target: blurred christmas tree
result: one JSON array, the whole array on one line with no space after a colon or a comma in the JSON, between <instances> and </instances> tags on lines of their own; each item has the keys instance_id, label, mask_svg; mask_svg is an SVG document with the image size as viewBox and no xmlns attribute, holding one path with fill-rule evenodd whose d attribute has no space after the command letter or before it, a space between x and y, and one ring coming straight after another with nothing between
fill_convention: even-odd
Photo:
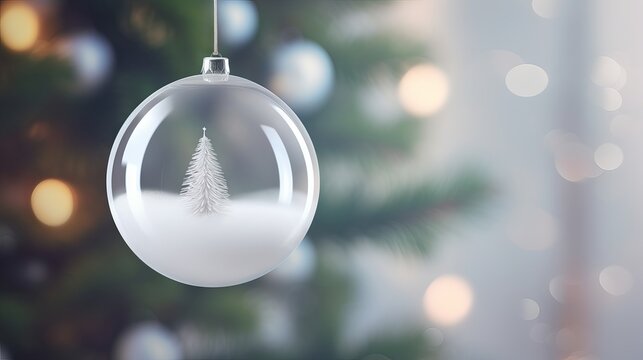
<instances>
[{"instance_id":1,"label":"blurred christmas tree","mask_svg":"<svg viewBox=\"0 0 643 360\"><path fill-rule=\"evenodd\" d=\"M364 23L353 17L388 5L384 2L273 1L263 2L225 1L219 5L223 53L230 58L233 73L262 83L279 94L299 113L316 146L321 165L322 185L320 205L308 238L295 255L303 258L303 265L286 264L276 274L245 285L222 289L202 289L181 285L156 274L135 257L120 238L108 214L104 193L105 166L112 140L129 112L153 91L174 80L197 72L202 57L209 54L211 17L209 1L185 3L171 0L108 1L63 0L34 3L36 24L21 22L22 26L34 26L39 40L26 48L11 44L5 31L0 52L0 103L4 115L0 127L0 216L0 264L2 277L0 304L0 348L16 359L110 359L173 359L183 353L186 358L341 359L380 354L397 359L431 358L433 354L419 328L401 335L384 333L361 346L345 347L342 341L342 327L352 290L350 277L334 258L332 249L366 239L414 256L426 254L436 233L450 218L476 208L489 190L474 173L465 173L440 181L401 175L418 137L424 124L405 113L374 108L379 102L366 95L383 79L398 79L411 64L426 61L425 47L376 28L347 25ZM271 346L272 322L270 309L285 308L292 338L288 346ZM54 197L30 197L35 186L45 178L63 179ZM69 216L42 225L31 214L44 207L38 219L45 223L53 201L56 212L66 201L74 210ZM2 16L8 14L9 5L4 5Z\"/></svg>"}]
</instances>

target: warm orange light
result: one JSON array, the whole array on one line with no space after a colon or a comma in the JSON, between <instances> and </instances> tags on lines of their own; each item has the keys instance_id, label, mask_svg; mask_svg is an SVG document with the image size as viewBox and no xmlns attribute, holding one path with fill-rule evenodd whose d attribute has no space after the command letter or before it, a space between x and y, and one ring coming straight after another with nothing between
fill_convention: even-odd
<instances>
[{"instance_id":1,"label":"warm orange light","mask_svg":"<svg viewBox=\"0 0 643 360\"><path fill-rule=\"evenodd\" d=\"M37 219L46 225L51 226L60 226L67 222L73 213L74 205L74 200L71 188L65 183L59 180L53 179L48 179L39 183L33 190L31 198L31 205L34 213Z\"/></svg>"},{"instance_id":2,"label":"warm orange light","mask_svg":"<svg viewBox=\"0 0 643 360\"><path fill-rule=\"evenodd\" d=\"M473 293L468 283L463 279L457 276L449 275L445 275L439 277L433 281L427 289L424 296L424 309L429 319L441 325L455 325L464 319L470 311L473 303Z\"/></svg>"},{"instance_id":3,"label":"warm orange light","mask_svg":"<svg viewBox=\"0 0 643 360\"><path fill-rule=\"evenodd\" d=\"M18 2L11 2L2 7L0 15L0 38L6 47L15 51L24 51L30 49L35 43L38 37L40 30L40 25L37 13L32 7L24 3Z\"/></svg>"},{"instance_id":4,"label":"warm orange light","mask_svg":"<svg viewBox=\"0 0 643 360\"><path fill-rule=\"evenodd\" d=\"M401 104L406 111L415 116L428 116L432 115L441 109L446 102L449 94L449 80L445 73L434 65L426 64L417 65L407 71L399 83L398 94Z\"/></svg>"}]
</instances>

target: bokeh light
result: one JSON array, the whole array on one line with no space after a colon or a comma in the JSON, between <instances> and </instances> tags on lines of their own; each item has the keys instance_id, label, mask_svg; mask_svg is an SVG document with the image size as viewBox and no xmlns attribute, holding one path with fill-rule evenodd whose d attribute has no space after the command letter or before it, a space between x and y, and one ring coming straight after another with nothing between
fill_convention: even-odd
<instances>
[{"instance_id":1,"label":"bokeh light","mask_svg":"<svg viewBox=\"0 0 643 360\"><path fill-rule=\"evenodd\" d=\"M257 310L257 318L258 322L256 334L262 343L277 347L286 348L293 345L292 341L295 336L296 328L294 324L293 317L290 312L291 308L291 304L272 297L262 296L254 306Z\"/></svg>"},{"instance_id":2,"label":"bokeh light","mask_svg":"<svg viewBox=\"0 0 643 360\"><path fill-rule=\"evenodd\" d=\"M289 282L297 282L307 280L314 272L316 264L316 252L314 247L308 238L305 238L296 249L274 270L269 275L270 278L280 281Z\"/></svg>"},{"instance_id":3,"label":"bokeh light","mask_svg":"<svg viewBox=\"0 0 643 360\"><path fill-rule=\"evenodd\" d=\"M38 284L42 282L47 278L48 274L48 268L44 262L34 259L26 262L23 267L23 276L26 281L33 284Z\"/></svg>"},{"instance_id":4,"label":"bokeh light","mask_svg":"<svg viewBox=\"0 0 643 360\"><path fill-rule=\"evenodd\" d=\"M219 12L220 14L218 18L221 40L227 44L233 46L242 46L252 39L256 32L258 25L258 16L256 7L252 1L246 0L226 0L219 2Z\"/></svg>"},{"instance_id":5,"label":"bokeh light","mask_svg":"<svg viewBox=\"0 0 643 360\"><path fill-rule=\"evenodd\" d=\"M537 319L540 313L540 308L539 304L535 300L527 298L521 299L521 307L522 315L521 313L523 319L528 321Z\"/></svg>"},{"instance_id":6,"label":"bokeh light","mask_svg":"<svg viewBox=\"0 0 643 360\"><path fill-rule=\"evenodd\" d=\"M0 359L5 360L9 360L13 359L9 356L9 354L2 345L1 343L0 346Z\"/></svg>"},{"instance_id":7,"label":"bokeh light","mask_svg":"<svg viewBox=\"0 0 643 360\"><path fill-rule=\"evenodd\" d=\"M594 158L595 162L601 169L606 170L614 170L621 166L624 158L623 153L620 147L612 143L606 143L599 146L596 150L594 154Z\"/></svg>"},{"instance_id":8,"label":"bokeh light","mask_svg":"<svg viewBox=\"0 0 643 360\"><path fill-rule=\"evenodd\" d=\"M442 331L440 329L436 328L428 328L424 333L425 336L427 341L430 346L437 347L441 345L444 341L444 335Z\"/></svg>"},{"instance_id":9,"label":"bokeh light","mask_svg":"<svg viewBox=\"0 0 643 360\"><path fill-rule=\"evenodd\" d=\"M505 82L508 89L514 94L521 97L533 97L543 92L547 88L549 80L546 71L537 65L531 64L521 64L511 69L506 75Z\"/></svg>"},{"instance_id":10,"label":"bokeh light","mask_svg":"<svg viewBox=\"0 0 643 360\"><path fill-rule=\"evenodd\" d=\"M361 358L360 360L392 360L392 359L382 354L377 353L373 353Z\"/></svg>"},{"instance_id":11,"label":"bokeh light","mask_svg":"<svg viewBox=\"0 0 643 360\"><path fill-rule=\"evenodd\" d=\"M116 360L178 360L183 358L181 345L177 337L171 332L159 324L154 322L146 322L134 326L124 333L117 342L116 349Z\"/></svg>"},{"instance_id":12,"label":"bokeh light","mask_svg":"<svg viewBox=\"0 0 643 360\"><path fill-rule=\"evenodd\" d=\"M600 176L600 169L594 163L591 149L579 141L574 137L568 137L565 141L555 147L554 152L555 167L560 176L564 179L571 182L579 182L592 177Z\"/></svg>"},{"instance_id":13,"label":"bokeh light","mask_svg":"<svg viewBox=\"0 0 643 360\"><path fill-rule=\"evenodd\" d=\"M372 123L380 125L388 125L399 121L402 110L400 103L397 100L397 81L387 77L371 78L371 83L361 89L358 95L358 102L361 109Z\"/></svg>"},{"instance_id":14,"label":"bokeh light","mask_svg":"<svg viewBox=\"0 0 643 360\"><path fill-rule=\"evenodd\" d=\"M452 275L443 275L434 280L427 289L424 296L424 308L428 318L438 324L447 326L454 325L462 321L469 313L473 304L473 293L470 286L467 281L458 276Z\"/></svg>"},{"instance_id":15,"label":"bokeh light","mask_svg":"<svg viewBox=\"0 0 643 360\"><path fill-rule=\"evenodd\" d=\"M328 98L334 86L334 66L330 57L326 50L317 43L307 40L297 40L282 45L275 51L272 61L272 74L269 81L269 87L289 105L296 111L311 112L319 108Z\"/></svg>"},{"instance_id":16,"label":"bokeh light","mask_svg":"<svg viewBox=\"0 0 643 360\"><path fill-rule=\"evenodd\" d=\"M70 218L74 209L74 198L72 190L65 182L55 179L48 179L39 183L34 189L31 196L31 204L33 212L37 219L46 225L51 226L59 226L65 224Z\"/></svg>"},{"instance_id":17,"label":"bokeh light","mask_svg":"<svg viewBox=\"0 0 643 360\"><path fill-rule=\"evenodd\" d=\"M549 291L551 295L556 301L560 303L564 303L565 299L565 288L564 290L565 281L562 277L558 276L553 278L549 283Z\"/></svg>"},{"instance_id":18,"label":"bokeh light","mask_svg":"<svg viewBox=\"0 0 643 360\"><path fill-rule=\"evenodd\" d=\"M621 266L614 265L604 268L599 275L599 281L602 288L608 293L615 296L619 296L624 295L632 289L633 283L633 276L628 270Z\"/></svg>"},{"instance_id":19,"label":"bokeh light","mask_svg":"<svg viewBox=\"0 0 643 360\"><path fill-rule=\"evenodd\" d=\"M40 24L38 15L34 9L26 3L20 2L6 2L0 10L0 38L5 46L10 49L16 51L24 51L30 49L36 42L38 38L40 30Z\"/></svg>"},{"instance_id":20,"label":"bokeh light","mask_svg":"<svg viewBox=\"0 0 643 360\"><path fill-rule=\"evenodd\" d=\"M77 86L81 89L88 89L96 87L106 80L113 67L114 57L112 48L108 41L100 34L93 32L83 32L62 39L57 45L57 50L59 55L71 64L75 75Z\"/></svg>"},{"instance_id":21,"label":"bokeh light","mask_svg":"<svg viewBox=\"0 0 643 360\"><path fill-rule=\"evenodd\" d=\"M593 82L597 85L603 87L618 87L626 75L625 70L617 61L610 57L606 56L601 56L596 59L593 67L591 77Z\"/></svg>"},{"instance_id":22,"label":"bokeh light","mask_svg":"<svg viewBox=\"0 0 643 360\"><path fill-rule=\"evenodd\" d=\"M5 253L9 252L15 248L16 244L16 236L14 231L8 226L0 224L0 253Z\"/></svg>"},{"instance_id":23,"label":"bokeh light","mask_svg":"<svg viewBox=\"0 0 643 360\"><path fill-rule=\"evenodd\" d=\"M545 18L554 18L558 16L560 12L560 0L532 0L532 8L535 13L539 16Z\"/></svg>"},{"instance_id":24,"label":"bokeh light","mask_svg":"<svg viewBox=\"0 0 643 360\"><path fill-rule=\"evenodd\" d=\"M503 76L505 76L509 70L516 66L524 63L524 61L519 55L514 52L508 50L502 49L496 49L494 50L490 50L488 54L489 58L490 64L494 69L496 71Z\"/></svg>"},{"instance_id":25,"label":"bokeh light","mask_svg":"<svg viewBox=\"0 0 643 360\"><path fill-rule=\"evenodd\" d=\"M615 111L621 108L623 101L622 97L618 90L611 88L604 88L601 93L600 100L600 105L604 110L609 111Z\"/></svg>"},{"instance_id":26,"label":"bokeh light","mask_svg":"<svg viewBox=\"0 0 643 360\"><path fill-rule=\"evenodd\" d=\"M398 95L403 108L412 115L420 117L433 115L441 109L445 104L448 98L449 92L449 81L447 76L442 70L435 66L430 64L421 64L413 67L407 71L400 81L398 89Z\"/></svg>"}]
</instances>

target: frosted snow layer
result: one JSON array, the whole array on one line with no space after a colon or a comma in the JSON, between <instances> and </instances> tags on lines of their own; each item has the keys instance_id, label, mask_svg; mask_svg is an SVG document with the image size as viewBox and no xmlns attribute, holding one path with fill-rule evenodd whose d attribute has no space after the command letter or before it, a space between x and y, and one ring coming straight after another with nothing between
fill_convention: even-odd
<instances>
[{"instance_id":1,"label":"frosted snow layer","mask_svg":"<svg viewBox=\"0 0 643 360\"><path fill-rule=\"evenodd\" d=\"M141 198L142 206L131 206L126 195L119 195L114 200L112 210L117 225L126 242L138 257L154 270L177 281L192 285L213 287L233 285L252 280L272 270L294 250L305 235L311 220L310 215L302 214L304 206L303 196L295 196L290 204L282 204L275 201L273 196L257 196L240 199L231 198L230 205L224 214L193 215L180 196L158 191L142 191Z\"/></svg>"}]
</instances>

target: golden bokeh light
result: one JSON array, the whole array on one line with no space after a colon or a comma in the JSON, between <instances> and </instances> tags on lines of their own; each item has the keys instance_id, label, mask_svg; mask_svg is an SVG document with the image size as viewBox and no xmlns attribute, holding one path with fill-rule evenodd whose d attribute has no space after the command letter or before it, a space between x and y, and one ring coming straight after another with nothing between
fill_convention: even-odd
<instances>
[{"instance_id":1,"label":"golden bokeh light","mask_svg":"<svg viewBox=\"0 0 643 360\"><path fill-rule=\"evenodd\" d=\"M442 108L446 102L449 94L449 81L447 76L442 70L431 64L423 64L415 66L408 70L399 83L398 94L401 104L406 111L415 116L429 116L434 114Z\"/></svg>"},{"instance_id":2,"label":"golden bokeh light","mask_svg":"<svg viewBox=\"0 0 643 360\"><path fill-rule=\"evenodd\" d=\"M473 304L473 293L469 284L463 279L457 276L451 275L443 275L434 280L427 289L424 296L424 309L429 319L434 322L440 325L447 326L454 325L462 321L469 313Z\"/></svg>"},{"instance_id":3,"label":"golden bokeh light","mask_svg":"<svg viewBox=\"0 0 643 360\"><path fill-rule=\"evenodd\" d=\"M30 49L35 43L38 38L40 30L40 25L38 15L32 7L22 2L9 2L0 9L0 38L5 46L10 49L16 51L24 51Z\"/></svg>"},{"instance_id":4,"label":"golden bokeh light","mask_svg":"<svg viewBox=\"0 0 643 360\"><path fill-rule=\"evenodd\" d=\"M48 179L39 183L34 189L31 196L31 204L34 214L39 221L49 226L58 226L62 225L68 221L72 214L74 209L74 197L71 188L65 183L59 180L53 179Z\"/></svg>"}]
</instances>

